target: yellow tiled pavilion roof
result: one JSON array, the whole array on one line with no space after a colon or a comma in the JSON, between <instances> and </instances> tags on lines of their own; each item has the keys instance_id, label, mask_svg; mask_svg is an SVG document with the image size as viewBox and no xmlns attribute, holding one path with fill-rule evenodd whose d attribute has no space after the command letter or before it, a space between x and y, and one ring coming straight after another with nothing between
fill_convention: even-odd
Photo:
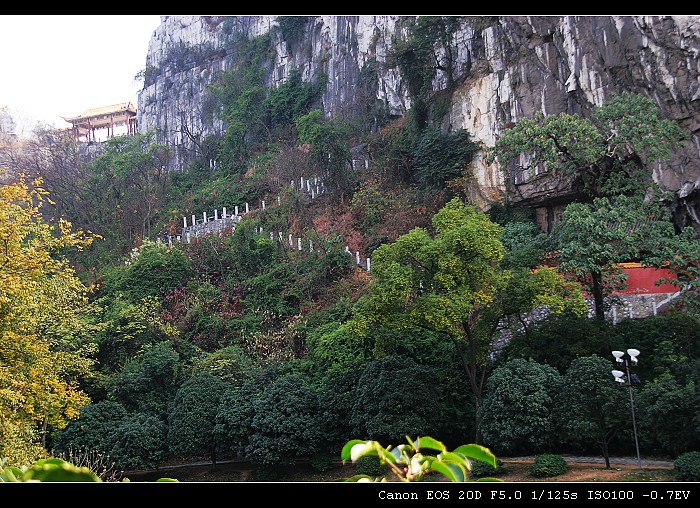
<instances>
[{"instance_id":1,"label":"yellow tiled pavilion roof","mask_svg":"<svg viewBox=\"0 0 700 508\"><path fill-rule=\"evenodd\" d=\"M93 117L97 117L117 113L122 113L131 112L136 114L137 110L130 101L128 102L124 102L112 105L88 109L78 116L74 117L64 118L67 122L72 122Z\"/></svg>"}]
</instances>

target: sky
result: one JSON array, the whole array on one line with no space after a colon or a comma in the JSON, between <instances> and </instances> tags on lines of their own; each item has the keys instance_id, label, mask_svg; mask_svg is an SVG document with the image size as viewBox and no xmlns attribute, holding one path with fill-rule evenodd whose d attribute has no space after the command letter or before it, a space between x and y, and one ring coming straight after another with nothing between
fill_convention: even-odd
<instances>
[{"instance_id":1,"label":"sky","mask_svg":"<svg viewBox=\"0 0 700 508\"><path fill-rule=\"evenodd\" d=\"M145 67L149 42L153 33L160 24L160 15L0 15L0 108L6 107L17 125L18 135L27 134L39 123L57 127L70 127L62 118L78 116L88 109L130 101L137 107L137 96L144 83L134 78Z\"/></svg>"}]
</instances>

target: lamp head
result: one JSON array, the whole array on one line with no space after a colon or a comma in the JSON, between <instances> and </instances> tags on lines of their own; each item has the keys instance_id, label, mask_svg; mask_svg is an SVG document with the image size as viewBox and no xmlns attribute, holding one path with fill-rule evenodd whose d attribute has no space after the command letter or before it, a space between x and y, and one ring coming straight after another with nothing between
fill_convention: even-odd
<instances>
[{"instance_id":1,"label":"lamp head","mask_svg":"<svg viewBox=\"0 0 700 508\"><path fill-rule=\"evenodd\" d=\"M623 383L625 382L623 376L624 376L624 372L617 370L612 370L611 372L614 377L615 381L619 383Z\"/></svg>"},{"instance_id":2,"label":"lamp head","mask_svg":"<svg viewBox=\"0 0 700 508\"><path fill-rule=\"evenodd\" d=\"M622 363L623 361L624 352L622 351L612 351L612 354L615 358L617 363Z\"/></svg>"},{"instance_id":3,"label":"lamp head","mask_svg":"<svg viewBox=\"0 0 700 508\"><path fill-rule=\"evenodd\" d=\"M637 357L640 355L640 351L636 349L627 349L627 352L631 359L632 363L636 365L638 361Z\"/></svg>"}]
</instances>

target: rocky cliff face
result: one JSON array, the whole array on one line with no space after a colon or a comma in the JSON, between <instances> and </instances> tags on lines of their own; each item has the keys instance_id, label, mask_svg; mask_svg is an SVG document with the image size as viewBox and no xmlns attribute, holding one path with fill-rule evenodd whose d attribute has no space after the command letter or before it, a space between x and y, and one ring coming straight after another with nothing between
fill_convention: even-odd
<instances>
[{"instance_id":1,"label":"rocky cliff face","mask_svg":"<svg viewBox=\"0 0 700 508\"><path fill-rule=\"evenodd\" d=\"M554 115L562 112L587 114L595 106L602 105L610 96L627 90L654 98L665 117L677 120L691 136L684 150L672 162L653 168L653 176L665 189L676 191L679 208L687 208L687 217L697 216L695 203L700 192L700 59L700 16L561 16L483 17L461 17L452 41L449 68L438 72L432 83L434 93L451 90L443 121L444 129L467 129L475 140L490 147L506 127L539 111ZM276 43L267 86L280 84L294 67L301 69L306 80L314 79L323 71L327 76L327 88L321 100L327 115L332 116L353 105L364 71L370 64L376 71L373 89L394 116L401 116L412 107L406 80L388 58L394 40L405 36L403 16L310 16L295 40L284 41L275 16L164 16L149 45L146 82L138 101L140 131L157 129L161 140L178 149L179 163L184 161L193 136L220 133L224 127L212 113L207 86L217 74L230 68L237 56L226 42L234 35L255 36L273 31ZM478 183L473 198L484 203L501 198L509 187L516 199L538 207L550 207L568 192L565 184L540 178L523 179L514 174L504 178L504 172L479 160L476 164Z\"/></svg>"}]
</instances>

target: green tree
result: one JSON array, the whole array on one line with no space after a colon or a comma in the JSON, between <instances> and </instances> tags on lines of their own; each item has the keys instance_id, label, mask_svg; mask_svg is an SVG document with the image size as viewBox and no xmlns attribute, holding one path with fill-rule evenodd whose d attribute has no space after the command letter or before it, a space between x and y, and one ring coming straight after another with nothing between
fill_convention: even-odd
<instances>
[{"instance_id":1,"label":"green tree","mask_svg":"<svg viewBox=\"0 0 700 508\"><path fill-rule=\"evenodd\" d=\"M171 174L168 168L171 154L168 148L154 142L154 133L109 138L104 144L104 151L89 163L89 201L79 205L88 209L90 214L87 224L81 226L100 233L105 241L94 244L94 249L88 252L92 259L82 255L81 261L90 261L92 266L102 265L105 259L116 259L128 253L128 249L144 240L161 234L153 228L164 219L159 213L165 203L171 187Z\"/></svg>"},{"instance_id":2,"label":"green tree","mask_svg":"<svg viewBox=\"0 0 700 508\"><path fill-rule=\"evenodd\" d=\"M181 381L181 367L179 354L173 350L171 343L167 341L162 341L145 347L141 353L127 362L121 370L113 376L109 383L108 388L110 396L120 402L129 410L153 415L165 421L169 406Z\"/></svg>"},{"instance_id":3,"label":"green tree","mask_svg":"<svg viewBox=\"0 0 700 508\"><path fill-rule=\"evenodd\" d=\"M555 367L561 374L565 373L574 359L581 356L587 356L595 354L605 357L609 355L612 350L623 349L623 341L614 335L612 322L590 319L587 315L579 316L568 313L559 315L553 315L535 322L514 334L499 352L496 358L495 365L501 365L514 358L526 358Z\"/></svg>"},{"instance_id":4,"label":"green tree","mask_svg":"<svg viewBox=\"0 0 700 508\"><path fill-rule=\"evenodd\" d=\"M505 251L500 240L502 229L485 215L454 198L433 217L434 237L426 229L416 228L389 244L382 245L373 253L373 280L366 295L356 304L353 330L365 337L369 330L388 324L401 330L415 326L438 332L451 342L467 377L469 388L474 397L478 415L481 404L483 385L499 322L506 316L500 311L525 312L544 304L551 305L553 312L560 312L569 307L579 312L585 307L580 291L545 269L530 281L546 290L532 292L529 298L518 299L526 308L516 308L508 303L507 293L512 273L500 267ZM476 442L480 442L478 419Z\"/></svg>"},{"instance_id":5,"label":"green tree","mask_svg":"<svg viewBox=\"0 0 700 508\"><path fill-rule=\"evenodd\" d=\"M212 87L212 91L222 104L222 119L227 123L219 154L220 163L227 167L228 171L237 170L243 167L249 156L262 145L269 141L269 132L265 123L265 106L267 95L267 89L265 85L266 66L272 50L270 35L267 34L247 40L240 40L236 49L242 57L237 60L237 65L222 74L220 82Z\"/></svg>"},{"instance_id":6,"label":"green tree","mask_svg":"<svg viewBox=\"0 0 700 508\"><path fill-rule=\"evenodd\" d=\"M564 375L563 392L560 419L562 423L562 433L566 442L579 445L591 440L598 446L605 460L606 468L610 468L610 457L609 444L619 429L626 425L629 418L629 403L625 392L615 383L611 372L614 363L595 354L574 359Z\"/></svg>"},{"instance_id":7,"label":"green tree","mask_svg":"<svg viewBox=\"0 0 700 508\"><path fill-rule=\"evenodd\" d=\"M54 439L53 454L58 455L66 455L72 452L100 452L107 453L110 448L107 439L112 432L127 418L128 414L125 408L118 401L105 400L89 404L82 408L79 418L70 421L65 428L58 430Z\"/></svg>"},{"instance_id":8,"label":"green tree","mask_svg":"<svg viewBox=\"0 0 700 508\"><path fill-rule=\"evenodd\" d=\"M324 423L324 441L325 449L319 450L336 456L338 448L344 444L353 433L351 421L354 401L355 388L363 370L363 361L349 361L341 367L336 366L326 369L322 365L323 373L319 382L319 405Z\"/></svg>"},{"instance_id":9,"label":"green tree","mask_svg":"<svg viewBox=\"0 0 700 508\"><path fill-rule=\"evenodd\" d=\"M320 86L310 83L305 83L302 79L302 74L299 69L293 68L284 82L270 90L266 103L268 110L270 130L280 135L291 134L286 131L295 126L295 119L308 113L311 109L313 103L317 100L320 90ZM298 17L284 17L294 19Z\"/></svg>"},{"instance_id":10,"label":"green tree","mask_svg":"<svg viewBox=\"0 0 700 508\"><path fill-rule=\"evenodd\" d=\"M307 384L301 376L287 375L277 379L267 387L261 396L253 402L254 414L251 422L249 443L246 448L246 454L253 462L265 465L294 464L300 459L311 457L320 450L324 436L324 424L319 404L319 397L315 390Z\"/></svg>"},{"instance_id":11,"label":"green tree","mask_svg":"<svg viewBox=\"0 0 700 508\"><path fill-rule=\"evenodd\" d=\"M653 100L630 92L625 92L611 98L605 105L595 108L590 119L574 114L545 115L538 112L533 119L523 119L507 130L488 151L486 161L490 164L497 160L505 172L513 161L527 161L520 168L530 171L543 166L561 177L568 176L580 179L586 191L593 196L601 196L608 193L606 188L611 176L620 173L630 180L637 179L641 171L646 170L642 182L650 182L648 167L661 159L668 158L684 137L682 130L675 122L661 118L659 109Z\"/></svg>"},{"instance_id":12,"label":"green tree","mask_svg":"<svg viewBox=\"0 0 700 508\"><path fill-rule=\"evenodd\" d=\"M368 439L395 443L407 434L418 435L434 434L438 425L438 415L443 416L441 404L443 396L440 392L440 384L427 382L411 383L412 379L436 379L436 372L428 366L417 364L409 358L394 356L389 356L369 362L365 365L354 392L352 413L350 422L353 426L353 434Z\"/></svg>"},{"instance_id":13,"label":"green tree","mask_svg":"<svg viewBox=\"0 0 700 508\"><path fill-rule=\"evenodd\" d=\"M191 268L191 262L187 255L180 249L176 247L170 248L166 245L155 242L144 242L139 247L134 249L125 263L107 271L103 285L106 296L118 299L125 298L133 302L137 302L146 297L164 298L168 291L181 287L185 284Z\"/></svg>"},{"instance_id":14,"label":"green tree","mask_svg":"<svg viewBox=\"0 0 700 508\"><path fill-rule=\"evenodd\" d=\"M478 145L471 140L468 132L464 128L451 133L442 133L439 128L428 128L422 133L415 149L413 157L418 185L424 188L442 189L446 187L448 181L459 177L468 170L469 165L478 149Z\"/></svg>"},{"instance_id":15,"label":"green tree","mask_svg":"<svg viewBox=\"0 0 700 508\"><path fill-rule=\"evenodd\" d=\"M163 341L177 342L178 330L161 318L163 310L161 302L156 297L147 297L139 301L133 302L123 298L107 302L103 299L97 301L104 304L100 317L103 326L98 335L99 350L97 355L101 371L105 376L121 370L127 362L131 360L144 351L147 347Z\"/></svg>"},{"instance_id":16,"label":"green tree","mask_svg":"<svg viewBox=\"0 0 700 508\"><path fill-rule=\"evenodd\" d=\"M296 118L295 123L299 136L299 141L310 146L312 162L316 171L323 177L327 178L328 185L339 193L342 203L346 194L351 188L353 178L350 169L351 157L347 142L347 134L344 130L325 119L321 110L316 109L305 115Z\"/></svg>"},{"instance_id":17,"label":"green tree","mask_svg":"<svg viewBox=\"0 0 700 508\"><path fill-rule=\"evenodd\" d=\"M575 278L593 298L596 318L603 319L612 302L611 297L614 292L625 288L627 276L619 263L637 261L647 266L661 267L676 256L675 250L681 241L693 241L686 236L679 238L670 219L668 210L655 201L649 202L639 195L595 198L591 203L571 203L565 209L562 221L557 225L556 232L560 247L559 255L560 259L559 271L567 276Z\"/></svg>"},{"instance_id":18,"label":"green tree","mask_svg":"<svg viewBox=\"0 0 700 508\"><path fill-rule=\"evenodd\" d=\"M274 372L271 368L260 371L256 371L240 388L230 387L223 393L219 407L216 414L214 431L220 444L222 452L229 452L241 457L245 456L247 448L250 442L252 421L254 416L254 404L262 395L266 386L274 381Z\"/></svg>"},{"instance_id":19,"label":"green tree","mask_svg":"<svg viewBox=\"0 0 700 508\"><path fill-rule=\"evenodd\" d=\"M217 436L215 432L216 416L226 385L224 381L211 374L200 374L184 382L175 395L168 417L168 435L169 447L172 452L179 454L192 454L209 453L213 464L216 464L217 450Z\"/></svg>"},{"instance_id":20,"label":"green tree","mask_svg":"<svg viewBox=\"0 0 700 508\"><path fill-rule=\"evenodd\" d=\"M697 411L696 394L697 387L694 381L689 381L681 385L672 375L664 375L650 382L645 383L635 396L635 408L637 412L640 446L643 450L652 450L657 454L662 454L673 457L677 457L683 453L692 451L700 448L700 440L696 427L690 423L695 419Z\"/></svg>"},{"instance_id":21,"label":"green tree","mask_svg":"<svg viewBox=\"0 0 700 508\"><path fill-rule=\"evenodd\" d=\"M251 358L237 345L233 345L224 347L200 357L194 359L193 370L193 374L197 375L206 373L214 375L226 382L228 387L240 388L245 381L257 367Z\"/></svg>"},{"instance_id":22,"label":"green tree","mask_svg":"<svg viewBox=\"0 0 700 508\"><path fill-rule=\"evenodd\" d=\"M557 410L561 388L561 375L552 367L532 360L514 359L495 369L488 378L483 402L481 420L484 442L491 443L490 447L502 453L527 452L541 452L551 447L556 441L556 422L559 415Z\"/></svg>"},{"instance_id":23,"label":"green tree","mask_svg":"<svg viewBox=\"0 0 700 508\"><path fill-rule=\"evenodd\" d=\"M167 454L166 436L167 434L165 422L153 415L141 413L135 413L130 415L119 424L112 428L106 439L110 459L114 461L116 467L128 471L153 469L159 465Z\"/></svg>"}]
</instances>

